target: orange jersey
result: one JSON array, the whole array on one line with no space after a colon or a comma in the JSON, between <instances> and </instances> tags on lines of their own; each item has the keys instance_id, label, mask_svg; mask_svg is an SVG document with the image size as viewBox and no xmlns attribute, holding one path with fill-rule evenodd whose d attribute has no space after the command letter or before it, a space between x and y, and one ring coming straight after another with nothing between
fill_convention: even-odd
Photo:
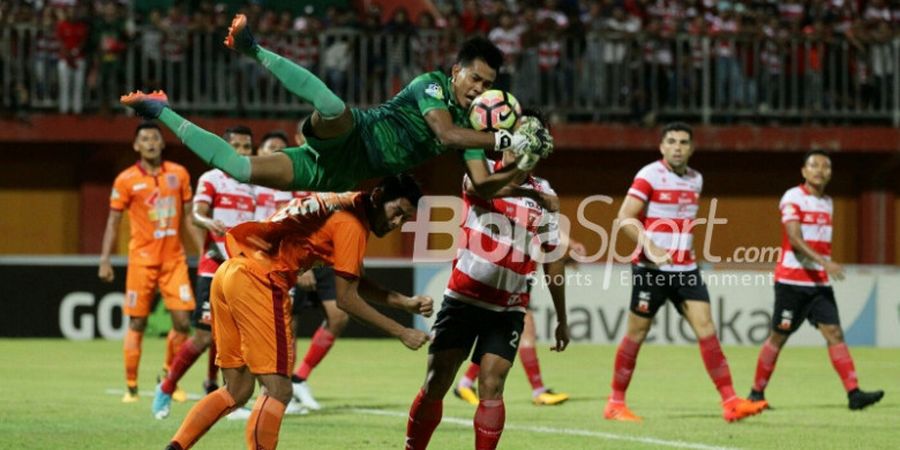
<instances>
[{"instance_id":1,"label":"orange jersey","mask_svg":"<svg viewBox=\"0 0 900 450\"><path fill-rule=\"evenodd\" d=\"M369 230L364 192L337 193L317 193L304 197L293 199L266 221L244 223L231 228L226 235L226 249L231 257L242 255L255 262L258 267L268 274L279 274L273 279L286 286L293 286L298 271L304 271L318 264L332 266L339 275L351 278L358 277L366 248Z\"/></svg>"},{"instance_id":2,"label":"orange jersey","mask_svg":"<svg viewBox=\"0 0 900 450\"><path fill-rule=\"evenodd\" d=\"M189 174L181 165L164 161L157 175L151 175L138 163L121 172L115 180L110 199L110 208L119 211L128 211L130 218L129 264L156 266L173 259L184 258L184 249L180 237L180 228L184 212L184 203L190 201L192 197Z\"/></svg>"}]
</instances>

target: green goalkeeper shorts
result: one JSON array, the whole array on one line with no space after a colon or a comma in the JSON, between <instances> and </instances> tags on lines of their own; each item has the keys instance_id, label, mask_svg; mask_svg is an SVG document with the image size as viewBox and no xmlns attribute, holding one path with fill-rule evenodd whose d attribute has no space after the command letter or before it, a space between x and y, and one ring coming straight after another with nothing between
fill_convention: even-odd
<instances>
[{"instance_id":1,"label":"green goalkeeper shorts","mask_svg":"<svg viewBox=\"0 0 900 450\"><path fill-rule=\"evenodd\" d=\"M371 169L366 153L365 145L357 128L355 125L349 132L335 138L327 139L314 138L305 126L306 141L303 145L284 149L284 153L288 155L292 161L294 175L291 189L300 191L341 192L352 190L362 181L375 175Z\"/></svg>"}]
</instances>

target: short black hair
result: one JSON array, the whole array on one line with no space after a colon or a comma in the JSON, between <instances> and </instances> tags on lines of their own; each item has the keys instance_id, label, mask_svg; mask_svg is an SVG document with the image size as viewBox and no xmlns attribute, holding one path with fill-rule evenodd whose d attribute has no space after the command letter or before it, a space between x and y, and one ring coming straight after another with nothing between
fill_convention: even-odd
<instances>
[{"instance_id":1,"label":"short black hair","mask_svg":"<svg viewBox=\"0 0 900 450\"><path fill-rule=\"evenodd\" d=\"M143 121L136 127L134 135L136 139L141 130L148 129L154 129L161 133L161 129L157 123L152 121Z\"/></svg>"},{"instance_id":2,"label":"short black hair","mask_svg":"<svg viewBox=\"0 0 900 450\"><path fill-rule=\"evenodd\" d=\"M274 130L266 133L262 136L260 143L261 145L270 139L277 138L283 140L287 146L289 142L286 132L279 130Z\"/></svg>"},{"instance_id":3,"label":"short black hair","mask_svg":"<svg viewBox=\"0 0 900 450\"><path fill-rule=\"evenodd\" d=\"M692 140L693 136L693 131L691 126L684 122L671 122L664 125L661 131L660 140L664 139L666 135L670 132L677 131L686 132Z\"/></svg>"},{"instance_id":4,"label":"short black hair","mask_svg":"<svg viewBox=\"0 0 900 450\"><path fill-rule=\"evenodd\" d=\"M464 42L457 56L457 63L463 66L469 66L477 59L481 59L490 67L498 72L503 62L503 53L496 45L486 38L479 36L470 39Z\"/></svg>"},{"instance_id":5,"label":"short black hair","mask_svg":"<svg viewBox=\"0 0 900 450\"><path fill-rule=\"evenodd\" d=\"M231 136L234 134L249 135L252 139L253 133L252 135L252 130L248 127L244 125L236 125L226 129L223 137L226 141L231 139Z\"/></svg>"},{"instance_id":6,"label":"short black hair","mask_svg":"<svg viewBox=\"0 0 900 450\"><path fill-rule=\"evenodd\" d=\"M826 151L821 149L813 149L806 152L803 159L803 166L807 163L812 156L819 155L826 157L830 160L831 158L830 154Z\"/></svg>"},{"instance_id":7,"label":"short black hair","mask_svg":"<svg viewBox=\"0 0 900 450\"><path fill-rule=\"evenodd\" d=\"M414 178L408 174L404 173L398 174L389 176L382 179L378 186L382 192L381 201L385 203L401 198L407 198L413 206L416 208L422 196L421 188Z\"/></svg>"}]
</instances>

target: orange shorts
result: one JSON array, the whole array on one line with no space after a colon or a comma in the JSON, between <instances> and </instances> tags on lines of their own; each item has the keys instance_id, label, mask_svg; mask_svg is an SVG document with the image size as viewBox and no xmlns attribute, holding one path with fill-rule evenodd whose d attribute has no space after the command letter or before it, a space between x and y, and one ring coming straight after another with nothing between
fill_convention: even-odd
<instances>
[{"instance_id":1,"label":"orange shorts","mask_svg":"<svg viewBox=\"0 0 900 450\"><path fill-rule=\"evenodd\" d=\"M124 315L136 317L145 317L149 315L151 306L158 288L164 300L165 307L171 311L192 311L195 307L195 302L189 279L187 263L183 258L165 262L162 266L149 266L129 265L127 269L126 284L126 296L124 308Z\"/></svg>"},{"instance_id":2,"label":"orange shorts","mask_svg":"<svg viewBox=\"0 0 900 450\"><path fill-rule=\"evenodd\" d=\"M267 274L251 261L243 257L234 257L223 263L215 274L210 291L210 303L212 311L212 327L217 350L216 363L223 368L236 368L247 366L253 375L278 374L290 376L294 362L291 300L287 289L272 282Z\"/></svg>"}]
</instances>

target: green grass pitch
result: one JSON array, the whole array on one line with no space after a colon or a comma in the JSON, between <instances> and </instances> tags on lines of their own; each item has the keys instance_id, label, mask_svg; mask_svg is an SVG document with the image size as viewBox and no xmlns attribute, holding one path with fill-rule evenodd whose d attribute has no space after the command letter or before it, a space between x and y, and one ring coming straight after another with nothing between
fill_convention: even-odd
<instances>
[{"instance_id":1,"label":"green grass pitch","mask_svg":"<svg viewBox=\"0 0 900 450\"><path fill-rule=\"evenodd\" d=\"M776 409L732 425L721 420L718 397L703 368L697 347L649 346L642 348L628 397L630 407L646 420L641 424L612 423L602 420L602 408L609 389L614 346L573 345L563 354L550 353L543 344L539 352L546 385L571 394L573 399L558 407L535 407L530 404L530 388L519 365L514 366L506 387L507 426L500 443L500 449L693 448L877 449L897 448L900 437L900 349L851 348L863 389L885 389L886 399L865 411L848 411L841 383L831 366L825 348L787 347L781 356L767 396ZM171 417L163 421L153 419L150 412L151 396L143 396L138 404L124 404L109 390L121 390L124 384L120 341L0 340L0 449L162 449L192 404L174 404ZM333 350L309 379L325 410L305 416L287 416L281 429L280 448L325 449L402 449L408 408L423 379L427 353L407 351L397 340L339 340ZM444 421L432 438L432 449L473 448L472 408L449 394L444 405ZM214 426L195 449L244 449L244 423L224 420ZM725 347L739 395L747 395L759 349L750 347ZM146 338L140 373L140 390L150 393L163 358L164 339ZM206 363L205 354L181 383L188 392L199 394ZM309 342L305 340L298 343L302 354Z\"/></svg>"}]
</instances>

